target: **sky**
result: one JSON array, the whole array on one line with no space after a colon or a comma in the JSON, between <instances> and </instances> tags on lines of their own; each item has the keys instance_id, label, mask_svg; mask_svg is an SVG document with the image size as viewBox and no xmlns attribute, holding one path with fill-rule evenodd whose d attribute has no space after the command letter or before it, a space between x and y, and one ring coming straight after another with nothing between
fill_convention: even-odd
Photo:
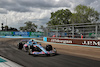
<instances>
[{"instance_id":1,"label":"sky","mask_svg":"<svg viewBox=\"0 0 100 67\"><path fill-rule=\"evenodd\" d=\"M0 0L0 26L1 28L1 23L4 23L4 25L8 25L9 27L13 27L19 29L19 27L24 26L25 26L24 22L29 21L31 21L37 25L38 25L38 29L39 28L41 24L42 25L45 27L47 22L50 20L51 12L54 12L61 9L68 9L72 12L74 12L74 8L78 5L80 4L92 7L99 12L100 12L100 0Z\"/></svg>"}]
</instances>

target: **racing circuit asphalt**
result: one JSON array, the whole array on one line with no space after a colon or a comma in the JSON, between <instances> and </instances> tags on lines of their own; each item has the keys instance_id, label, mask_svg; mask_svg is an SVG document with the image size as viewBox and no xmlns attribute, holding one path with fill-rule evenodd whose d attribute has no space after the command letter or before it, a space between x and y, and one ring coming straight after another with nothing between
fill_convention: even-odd
<instances>
[{"instance_id":1,"label":"racing circuit asphalt","mask_svg":"<svg viewBox=\"0 0 100 67\"><path fill-rule=\"evenodd\" d=\"M25 67L99 67L100 65L100 61L88 59L80 57L73 56L69 55L65 54L67 55L63 54L60 54L58 51L58 55L54 56L47 57L41 56L34 57L31 55L32 56L28 55L28 53L17 49L17 47L13 44L19 43L17 42L21 40L19 39L9 39L5 41L0 41L0 55L8 59L21 65Z\"/></svg>"}]
</instances>

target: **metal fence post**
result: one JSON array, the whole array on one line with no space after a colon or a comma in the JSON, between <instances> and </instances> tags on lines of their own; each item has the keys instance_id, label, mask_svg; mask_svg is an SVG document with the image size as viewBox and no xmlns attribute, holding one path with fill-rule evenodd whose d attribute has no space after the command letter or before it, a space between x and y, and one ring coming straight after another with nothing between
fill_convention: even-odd
<instances>
[{"instance_id":1,"label":"metal fence post","mask_svg":"<svg viewBox=\"0 0 100 67\"><path fill-rule=\"evenodd\" d=\"M45 31L45 36L48 37L48 28L46 26Z\"/></svg>"},{"instance_id":2,"label":"metal fence post","mask_svg":"<svg viewBox=\"0 0 100 67\"><path fill-rule=\"evenodd\" d=\"M58 37L58 27L56 27L56 37Z\"/></svg>"},{"instance_id":3,"label":"metal fence post","mask_svg":"<svg viewBox=\"0 0 100 67\"><path fill-rule=\"evenodd\" d=\"M72 38L74 38L74 25L72 25Z\"/></svg>"},{"instance_id":4,"label":"metal fence post","mask_svg":"<svg viewBox=\"0 0 100 67\"><path fill-rule=\"evenodd\" d=\"M95 37L97 40L97 28L98 30L97 26L98 27L96 23L95 30Z\"/></svg>"},{"instance_id":5,"label":"metal fence post","mask_svg":"<svg viewBox=\"0 0 100 67\"><path fill-rule=\"evenodd\" d=\"M46 28L44 28L44 36L46 36Z\"/></svg>"},{"instance_id":6,"label":"metal fence post","mask_svg":"<svg viewBox=\"0 0 100 67\"><path fill-rule=\"evenodd\" d=\"M46 33L47 31L47 38L48 36L48 28L45 29L47 29Z\"/></svg>"}]
</instances>

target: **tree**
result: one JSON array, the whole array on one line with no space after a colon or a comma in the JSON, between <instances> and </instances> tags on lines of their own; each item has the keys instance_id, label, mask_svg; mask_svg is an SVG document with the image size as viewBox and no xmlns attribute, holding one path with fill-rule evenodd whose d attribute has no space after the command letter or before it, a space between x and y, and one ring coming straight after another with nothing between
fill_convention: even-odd
<instances>
[{"instance_id":1,"label":"tree","mask_svg":"<svg viewBox=\"0 0 100 67\"><path fill-rule=\"evenodd\" d=\"M13 27L8 27L7 25L5 26L4 27L3 31L19 31L17 29Z\"/></svg>"},{"instance_id":2,"label":"tree","mask_svg":"<svg viewBox=\"0 0 100 67\"><path fill-rule=\"evenodd\" d=\"M98 12L94 10L95 9L84 5L78 5L77 7L76 5L75 11L76 12L72 14L70 22L73 23L86 23L95 22L99 20L99 17L100 13L98 13Z\"/></svg>"},{"instance_id":3,"label":"tree","mask_svg":"<svg viewBox=\"0 0 100 67\"><path fill-rule=\"evenodd\" d=\"M42 29L43 33L45 30L45 28L42 24L41 27L38 29Z\"/></svg>"},{"instance_id":4,"label":"tree","mask_svg":"<svg viewBox=\"0 0 100 67\"><path fill-rule=\"evenodd\" d=\"M11 27L7 30L10 31L19 31L15 28Z\"/></svg>"},{"instance_id":5,"label":"tree","mask_svg":"<svg viewBox=\"0 0 100 67\"><path fill-rule=\"evenodd\" d=\"M19 30L30 32L36 32L37 26L38 25L36 25L30 21L23 23L27 25L23 27L18 28L21 29Z\"/></svg>"},{"instance_id":6,"label":"tree","mask_svg":"<svg viewBox=\"0 0 100 67\"><path fill-rule=\"evenodd\" d=\"M65 10L61 9L63 10L59 10L54 13L54 12L51 13L51 17L49 22L47 24L48 26L57 25L69 24L71 22L69 22L71 15L72 14L70 10L66 9Z\"/></svg>"},{"instance_id":7,"label":"tree","mask_svg":"<svg viewBox=\"0 0 100 67\"><path fill-rule=\"evenodd\" d=\"M7 25L4 27L6 31L7 31L9 27Z\"/></svg>"}]
</instances>

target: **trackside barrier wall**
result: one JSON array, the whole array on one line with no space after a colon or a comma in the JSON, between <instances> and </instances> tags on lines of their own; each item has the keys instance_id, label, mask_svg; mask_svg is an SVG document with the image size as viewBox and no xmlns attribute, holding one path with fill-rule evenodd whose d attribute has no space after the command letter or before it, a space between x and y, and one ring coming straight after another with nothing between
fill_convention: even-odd
<instances>
[{"instance_id":1,"label":"trackside barrier wall","mask_svg":"<svg viewBox=\"0 0 100 67\"><path fill-rule=\"evenodd\" d=\"M43 37L43 41L47 42L47 37Z\"/></svg>"},{"instance_id":2,"label":"trackside barrier wall","mask_svg":"<svg viewBox=\"0 0 100 67\"><path fill-rule=\"evenodd\" d=\"M0 31L0 36L29 36L30 38L30 36L43 37L44 33L42 32L12 32L4 31Z\"/></svg>"},{"instance_id":3,"label":"trackside barrier wall","mask_svg":"<svg viewBox=\"0 0 100 67\"><path fill-rule=\"evenodd\" d=\"M2 36L13 35L13 32L1 31L0 32L1 37Z\"/></svg>"},{"instance_id":4,"label":"trackside barrier wall","mask_svg":"<svg viewBox=\"0 0 100 67\"><path fill-rule=\"evenodd\" d=\"M57 38L53 37L55 38L51 37L48 37L47 40L47 42L52 42L59 43L72 44L84 45L95 46L100 46L100 40L90 39L73 39L69 38L71 39L67 38Z\"/></svg>"}]
</instances>

